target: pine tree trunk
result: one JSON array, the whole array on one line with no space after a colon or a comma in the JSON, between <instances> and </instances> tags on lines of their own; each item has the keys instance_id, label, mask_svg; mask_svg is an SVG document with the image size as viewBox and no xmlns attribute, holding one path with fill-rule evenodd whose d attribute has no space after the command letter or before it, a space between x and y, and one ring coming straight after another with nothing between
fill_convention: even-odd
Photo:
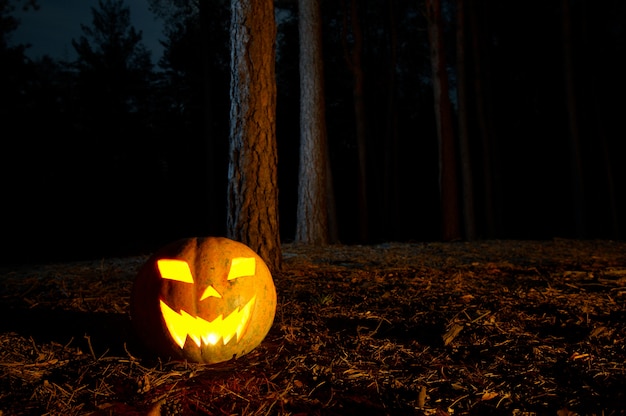
<instances>
[{"instance_id":1,"label":"pine tree trunk","mask_svg":"<svg viewBox=\"0 0 626 416\"><path fill-rule=\"evenodd\" d=\"M329 240L329 197L327 177L330 173L330 165L327 159L328 155L326 136L326 129L323 78L323 66L321 20L319 0L298 0L299 22L299 36L300 56L299 60L300 80L300 155L296 242L317 245L327 245Z\"/></svg>"},{"instance_id":2,"label":"pine tree trunk","mask_svg":"<svg viewBox=\"0 0 626 416\"><path fill-rule=\"evenodd\" d=\"M459 142L461 165L462 191L462 202L465 238L470 241L476 239L473 186L473 179L471 162L469 122L468 114L467 79L466 52L465 25L465 0L457 0L457 74Z\"/></svg>"},{"instance_id":3,"label":"pine tree trunk","mask_svg":"<svg viewBox=\"0 0 626 416\"><path fill-rule=\"evenodd\" d=\"M361 61L363 46L363 36L360 24L356 0L351 0L350 11L350 26L353 43L352 49L350 51L347 45L348 32L347 17L348 12L344 8L345 18L343 28L344 32L343 37L345 56L353 75L353 100L355 120L357 149L358 155L358 182L357 186L358 194L359 230L359 237L362 242L366 242L369 238L369 231L368 227L369 221L367 189L367 152L366 129L365 96L364 98L364 78L365 76Z\"/></svg>"},{"instance_id":4,"label":"pine tree trunk","mask_svg":"<svg viewBox=\"0 0 626 416\"><path fill-rule=\"evenodd\" d=\"M484 236L491 239L499 235L500 223L499 182L498 175L494 172L498 172L498 154L494 138L493 113L490 100L489 67L488 56L485 49L485 45L487 36L484 21L479 21L479 14L484 13L487 6L484 1L472 2L472 7L465 8L469 24L468 32L471 46L474 77L473 78L473 90L474 94L473 107L475 109L478 133L481 142L482 160L483 207L485 226Z\"/></svg>"},{"instance_id":5,"label":"pine tree trunk","mask_svg":"<svg viewBox=\"0 0 626 416\"><path fill-rule=\"evenodd\" d=\"M386 130L384 148L384 162L382 191L383 199L382 226L391 238L396 238L399 228L398 220L400 216L399 212L398 177L398 146L397 85L396 75L398 59L398 33L395 0L387 0L389 44L389 62L387 66L387 97Z\"/></svg>"},{"instance_id":6,"label":"pine tree trunk","mask_svg":"<svg viewBox=\"0 0 626 416\"><path fill-rule=\"evenodd\" d=\"M579 117L574 69L573 44L571 22L572 18L570 8L569 0L562 0L562 23L564 63L566 102L568 113L569 141L570 147L570 160L572 195L572 203L574 222L574 226L576 237L581 238L585 236L585 225L584 184Z\"/></svg>"},{"instance_id":7,"label":"pine tree trunk","mask_svg":"<svg viewBox=\"0 0 626 416\"><path fill-rule=\"evenodd\" d=\"M261 256L272 271L280 270L282 262L278 214L277 155L275 124L276 102L275 64L275 41L276 33L273 0L231 0L231 35L230 140L228 179L228 204L227 227L228 237L245 243Z\"/></svg>"},{"instance_id":8,"label":"pine tree trunk","mask_svg":"<svg viewBox=\"0 0 626 416\"><path fill-rule=\"evenodd\" d=\"M428 30L431 52L432 78L434 94L435 111L439 144L440 170L440 188L442 219L442 237L444 241L455 240L461 238L457 187L455 147L451 104L449 98L449 90L447 74L443 33L443 22L441 12L441 0L427 0L426 5L428 16Z\"/></svg>"}]
</instances>

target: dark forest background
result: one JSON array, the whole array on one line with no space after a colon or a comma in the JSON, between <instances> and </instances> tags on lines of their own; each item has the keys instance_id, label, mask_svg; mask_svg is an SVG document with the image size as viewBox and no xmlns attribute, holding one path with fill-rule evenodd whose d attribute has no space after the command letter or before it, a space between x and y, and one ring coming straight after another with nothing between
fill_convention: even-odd
<instances>
[{"instance_id":1,"label":"dark forest background","mask_svg":"<svg viewBox=\"0 0 626 416\"><path fill-rule=\"evenodd\" d=\"M224 235L229 125L229 1L211 0L200 10L191 2L153 1L153 9L163 22L164 54L154 66L122 2L104 1L94 11L94 21L84 22L82 37L72 41L79 58L70 63L46 57L34 61L25 56L28 45L12 44L11 34L19 23L11 12L32 2L0 0L1 221L2 264L145 253L181 236ZM475 239L623 238L626 231L626 177L624 119L626 32L626 3L620 0L504 1L465 1L466 46L457 45L459 16L455 1L443 1L446 54L453 110L458 117L459 67L467 79L467 126L475 217ZM363 33L363 61L367 132L367 241L357 221L357 152L351 71L346 55L354 40L348 28L348 1L322 1L327 126L339 228L339 241L348 245L392 241L432 241L441 239L438 151L426 13L422 1L358 0L358 17ZM295 233L299 140L298 35L296 2L277 1L277 132L279 167L281 239L291 242Z\"/></svg>"}]
</instances>

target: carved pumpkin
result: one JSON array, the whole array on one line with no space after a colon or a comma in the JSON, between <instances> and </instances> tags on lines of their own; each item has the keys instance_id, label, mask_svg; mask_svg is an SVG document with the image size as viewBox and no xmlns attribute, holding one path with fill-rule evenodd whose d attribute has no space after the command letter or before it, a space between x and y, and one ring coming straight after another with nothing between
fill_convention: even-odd
<instances>
[{"instance_id":1,"label":"carved pumpkin","mask_svg":"<svg viewBox=\"0 0 626 416\"><path fill-rule=\"evenodd\" d=\"M256 253L244 244L226 238L209 237L180 240L165 247L154 254L139 271L134 284L131 299L131 316L136 332L145 345L161 356L205 363L215 363L224 361L246 354L259 345L268 332L273 322L276 306L276 294L272 277L265 263Z\"/></svg>"}]
</instances>

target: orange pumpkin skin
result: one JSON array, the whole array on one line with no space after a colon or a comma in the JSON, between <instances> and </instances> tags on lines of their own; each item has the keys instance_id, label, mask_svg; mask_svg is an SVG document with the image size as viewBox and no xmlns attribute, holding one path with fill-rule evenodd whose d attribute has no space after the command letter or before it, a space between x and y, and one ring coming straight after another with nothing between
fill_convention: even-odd
<instances>
[{"instance_id":1,"label":"orange pumpkin skin","mask_svg":"<svg viewBox=\"0 0 626 416\"><path fill-rule=\"evenodd\" d=\"M271 328L276 310L276 291L270 272L263 260L251 249L243 244L226 238L216 237L182 239L157 251L140 269L134 283L131 296L131 319L137 335L146 346L161 357L211 364L229 360L248 353L260 344ZM185 281L169 276L178 273L163 271L164 259L175 260L179 270L185 269ZM180 322L198 327L185 329L173 328ZM233 323L238 329L225 329L228 323ZM175 317L175 325L169 316Z\"/></svg>"}]
</instances>

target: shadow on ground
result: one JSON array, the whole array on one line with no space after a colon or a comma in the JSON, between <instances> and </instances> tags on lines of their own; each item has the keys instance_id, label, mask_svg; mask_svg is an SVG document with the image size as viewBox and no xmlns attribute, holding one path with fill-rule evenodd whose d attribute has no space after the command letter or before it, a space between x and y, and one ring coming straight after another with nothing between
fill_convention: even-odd
<instances>
[{"instance_id":1,"label":"shadow on ground","mask_svg":"<svg viewBox=\"0 0 626 416\"><path fill-rule=\"evenodd\" d=\"M0 315L5 317L0 323L0 333L14 332L26 338L31 338L36 343L46 343L51 342L76 347L86 352L100 356L104 354L111 355L126 355L125 344L135 344L131 334L129 317L125 314L119 313L89 312L41 309L37 308L30 309L15 307L0 306Z\"/></svg>"}]
</instances>

